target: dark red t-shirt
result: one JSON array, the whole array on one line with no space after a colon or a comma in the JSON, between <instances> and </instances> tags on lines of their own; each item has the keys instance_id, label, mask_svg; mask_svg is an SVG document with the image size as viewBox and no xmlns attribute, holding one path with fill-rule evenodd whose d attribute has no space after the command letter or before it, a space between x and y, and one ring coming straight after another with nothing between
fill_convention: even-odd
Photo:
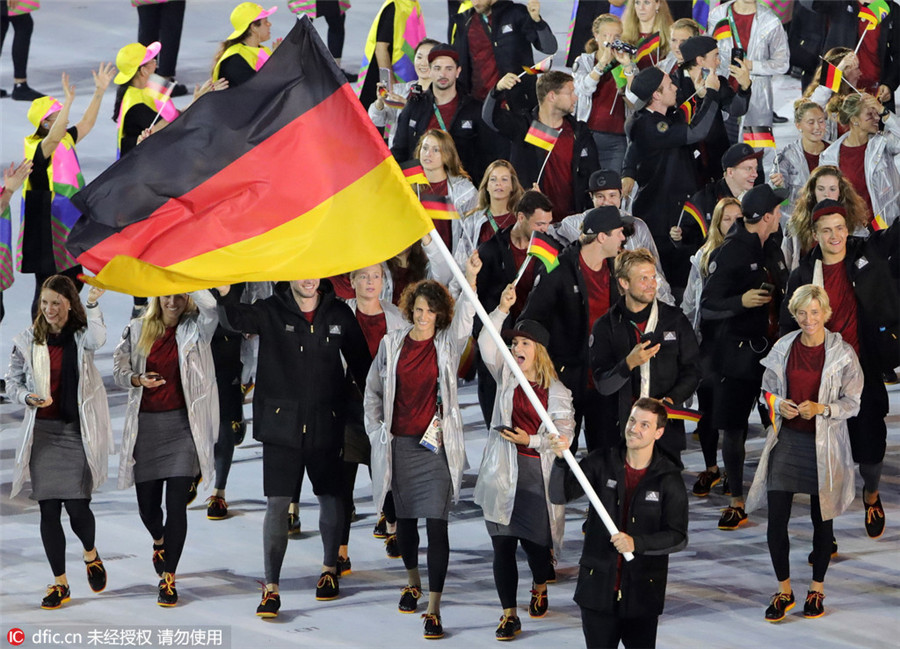
<instances>
[{"instance_id":1,"label":"dark red t-shirt","mask_svg":"<svg viewBox=\"0 0 900 649\"><path fill-rule=\"evenodd\" d=\"M491 16L487 17L488 25L483 24L482 16L475 14L470 21L468 30L469 48L472 70L472 95L478 100L483 102L489 93L500 80L500 76L495 57L492 43L487 34L490 29Z\"/></svg>"},{"instance_id":2,"label":"dark red t-shirt","mask_svg":"<svg viewBox=\"0 0 900 649\"><path fill-rule=\"evenodd\" d=\"M559 222L566 216L574 212L573 180L572 164L575 144L574 131L568 121L564 120L560 133L555 145L551 151L540 183L543 191L554 205L553 216L553 222Z\"/></svg>"},{"instance_id":3,"label":"dark red t-shirt","mask_svg":"<svg viewBox=\"0 0 900 649\"><path fill-rule=\"evenodd\" d=\"M825 350L824 342L820 345L809 347L803 344L798 335L792 344L787 364L786 375L788 398L792 400L796 405L808 400L817 403L822 371L824 366ZM815 433L815 419L806 420L799 416L786 422L790 428L805 432Z\"/></svg>"},{"instance_id":4,"label":"dark red t-shirt","mask_svg":"<svg viewBox=\"0 0 900 649\"><path fill-rule=\"evenodd\" d=\"M392 428L391 433L396 436L420 436L424 434L437 410L437 388L438 370L436 349L433 338L418 342L408 336L404 340L397 363Z\"/></svg>"},{"instance_id":5,"label":"dark red t-shirt","mask_svg":"<svg viewBox=\"0 0 900 649\"><path fill-rule=\"evenodd\" d=\"M50 360L50 396L53 402L48 406L36 409L36 417L43 419L61 419L60 400L60 394L62 367L62 360L64 347L61 345L50 344L49 341L47 346ZM49 395L37 395L42 398L46 398Z\"/></svg>"},{"instance_id":6,"label":"dark red t-shirt","mask_svg":"<svg viewBox=\"0 0 900 649\"><path fill-rule=\"evenodd\" d=\"M840 169L851 183L866 203L870 219L873 214L872 205L865 174L865 156L867 145L851 147L842 142L839 153Z\"/></svg>"},{"instance_id":7,"label":"dark red t-shirt","mask_svg":"<svg viewBox=\"0 0 900 649\"><path fill-rule=\"evenodd\" d=\"M186 407L181 379L176 336L177 326L166 327L164 334L154 342L147 359L145 373L156 372L167 382L157 388L143 388L140 410L146 412L160 412L181 409Z\"/></svg>"},{"instance_id":8,"label":"dark red t-shirt","mask_svg":"<svg viewBox=\"0 0 900 649\"><path fill-rule=\"evenodd\" d=\"M589 331L595 322L608 311L610 304L610 275L607 266L608 260L604 260L599 270L595 271L589 268L585 262L583 256L579 255L579 262L586 288L589 307L588 322Z\"/></svg>"},{"instance_id":9,"label":"dark red t-shirt","mask_svg":"<svg viewBox=\"0 0 900 649\"><path fill-rule=\"evenodd\" d=\"M387 331L385 314L383 312L375 315L368 315L356 310L356 317L362 331L366 340L371 357L374 358L377 352L380 343Z\"/></svg>"},{"instance_id":10,"label":"dark red t-shirt","mask_svg":"<svg viewBox=\"0 0 900 649\"><path fill-rule=\"evenodd\" d=\"M738 34L742 49L747 51L751 36L752 28L752 24L756 14L755 13L742 15L732 11L734 22L738 32Z\"/></svg>"},{"instance_id":11,"label":"dark red t-shirt","mask_svg":"<svg viewBox=\"0 0 900 649\"><path fill-rule=\"evenodd\" d=\"M601 77L592 99L591 111L587 120L588 127L593 131L616 134L624 134L625 112L625 103L623 98L617 96L618 92L618 87L612 75L606 74Z\"/></svg>"},{"instance_id":12,"label":"dark red t-shirt","mask_svg":"<svg viewBox=\"0 0 900 649\"><path fill-rule=\"evenodd\" d=\"M620 527L620 531L626 531L631 502L638 485L647 472L647 467L638 470L631 467L626 461L624 466L625 468L625 496L621 511ZM617 573L615 590L618 591L620 587L622 566L624 562L623 554L619 554L617 558Z\"/></svg>"},{"instance_id":13,"label":"dark red t-shirt","mask_svg":"<svg viewBox=\"0 0 900 649\"><path fill-rule=\"evenodd\" d=\"M449 102L437 107L440 113L446 129L442 128L433 109L428 129L444 130L448 131L459 106L459 94Z\"/></svg>"},{"instance_id":14,"label":"dark red t-shirt","mask_svg":"<svg viewBox=\"0 0 900 649\"><path fill-rule=\"evenodd\" d=\"M877 89L880 83L881 75L881 63L879 55L880 24L875 29L867 32L864 37L857 53L859 62L860 76L858 88L862 91L867 91L871 92ZM857 20L857 43L866 30L867 21ZM861 3L856 3L861 6Z\"/></svg>"},{"instance_id":15,"label":"dark red t-shirt","mask_svg":"<svg viewBox=\"0 0 900 649\"><path fill-rule=\"evenodd\" d=\"M808 170L811 172L819 166L819 162L820 154L813 154L809 153L804 150L803 152L806 162L808 166Z\"/></svg>"},{"instance_id":16,"label":"dark red t-shirt","mask_svg":"<svg viewBox=\"0 0 900 649\"><path fill-rule=\"evenodd\" d=\"M315 308L314 310L306 312L301 311L302 314L305 319L312 325L316 312Z\"/></svg>"},{"instance_id":17,"label":"dark red t-shirt","mask_svg":"<svg viewBox=\"0 0 900 649\"><path fill-rule=\"evenodd\" d=\"M842 334L842 338L859 354L859 344L857 326L857 301L843 261L837 263L823 266L824 286L832 308L832 315L827 324L828 330Z\"/></svg>"},{"instance_id":18,"label":"dark red t-shirt","mask_svg":"<svg viewBox=\"0 0 900 649\"><path fill-rule=\"evenodd\" d=\"M494 220L498 227L498 230L510 226L515 223L516 217L512 212L500 215L499 215L500 216L494 215ZM478 241L479 245L487 241L494 235L495 231L488 219L482 226L479 234Z\"/></svg>"},{"instance_id":19,"label":"dark red t-shirt","mask_svg":"<svg viewBox=\"0 0 900 649\"><path fill-rule=\"evenodd\" d=\"M433 219L434 226L440 235L448 249L453 250L452 241L452 221L447 219ZM430 183L430 188L429 193L433 195L446 197L448 194L448 179L437 181Z\"/></svg>"},{"instance_id":20,"label":"dark red t-shirt","mask_svg":"<svg viewBox=\"0 0 900 649\"><path fill-rule=\"evenodd\" d=\"M520 315L527 301L529 295L534 283L535 269L536 265L540 263L536 258L528 264L516 287L516 301L510 309L510 314L515 320ZM517 271L525 261L527 257L527 249L520 249L511 243L510 249Z\"/></svg>"},{"instance_id":21,"label":"dark red t-shirt","mask_svg":"<svg viewBox=\"0 0 900 649\"><path fill-rule=\"evenodd\" d=\"M520 428L531 436L536 435L542 421L520 385L514 389L511 423L513 428ZM541 387L536 383L530 382L542 406L546 409L548 401L548 390ZM516 444L518 454L536 457L540 456L537 450L524 445Z\"/></svg>"}]
</instances>

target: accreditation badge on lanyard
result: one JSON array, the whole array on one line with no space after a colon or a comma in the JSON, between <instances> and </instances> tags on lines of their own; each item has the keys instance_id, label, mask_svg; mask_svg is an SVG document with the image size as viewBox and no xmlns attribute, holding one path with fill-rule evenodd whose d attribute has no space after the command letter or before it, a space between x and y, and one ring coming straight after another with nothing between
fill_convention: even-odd
<instances>
[{"instance_id":1,"label":"accreditation badge on lanyard","mask_svg":"<svg viewBox=\"0 0 900 649\"><path fill-rule=\"evenodd\" d=\"M734 48L740 49L744 49L740 39L740 36L736 24L734 20L733 10L733 6L729 6L727 13L727 17L731 28L733 44Z\"/></svg>"},{"instance_id":2,"label":"accreditation badge on lanyard","mask_svg":"<svg viewBox=\"0 0 900 649\"><path fill-rule=\"evenodd\" d=\"M440 390L440 378L438 378L437 387L437 402L436 413L423 435L419 444L437 455L442 445L442 429L441 418L442 404Z\"/></svg>"}]
</instances>

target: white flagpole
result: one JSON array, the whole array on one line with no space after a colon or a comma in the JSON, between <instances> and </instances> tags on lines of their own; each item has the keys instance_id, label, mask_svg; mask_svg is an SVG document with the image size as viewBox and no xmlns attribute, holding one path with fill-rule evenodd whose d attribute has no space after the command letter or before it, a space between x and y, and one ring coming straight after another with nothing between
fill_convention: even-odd
<instances>
[{"instance_id":1,"label":"white flagpole","mask_svg":"<svg viewBox=\"0 0 900 649\"><path fill-rule=\"evenodd\" d=\"M165 106L166 102L170 100L173 90L175 86L175 82L171 81L167 87L164 99L161 103L160 108L157 112L149 127L147 128L152 129L155 124L161 115L162 110Z\"/></svg>"},{"instance_id":2,"label":"white flagpole","mask_svg":"<svg viewBox=\"0 0 900 649\"><path fill-rule=\"evenodd\" d=\"M552 153L552 148L548 152L545 158L539 171L539 173L535 182L539 185L540 181L541 181L542 175L550 156Z\"/></svg>"},{"instance_id":3,"label":"white flagpole","mask_svg":"<svg viewBox=\"0 0 900 649\"><path fill-rule=\"evenodd\" d=\"M543 406L490 319L488 314L451 254L436 230L432 229L430 234L438 249L446 261L467 299L471 301L487 332L492 338L500 351L504 361L510 369L543 423L551 435L559 436L559 433L546 410ZM600 517L611 536L620 532L605 509L595 491L578 464L570 450L566 449L562 455ZM623 553L625 560L631 561L634 557L631 552Z\"/></svg>"},{"instance_id":4,"label":"white flagpole","mask_svg":"<svg viewBox=\"0 0 900 649\"><path fill-rule=\"evenodd\" d=\"M525 271L533 256L527 254L526 250L526 256L525 260L520 267L515 278L513 285L516 286L524 274ZM532 232L529 242L528 248L529 250L534 239L534 232Z\"/></svg>"}]
</instances>

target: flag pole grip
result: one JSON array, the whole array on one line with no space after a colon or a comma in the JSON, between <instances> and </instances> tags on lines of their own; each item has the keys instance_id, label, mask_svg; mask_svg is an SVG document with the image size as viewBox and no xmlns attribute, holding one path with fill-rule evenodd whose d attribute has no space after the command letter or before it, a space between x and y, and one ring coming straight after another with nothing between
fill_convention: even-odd
<instances>
[{"instance_id":1,"label":"flag pole grip","mask_svg":"<svg viewBox=\"0 0 900 649\"><path fill-rule=\"evenodd\" d=\"M499 350L504 361L511 371L551 436L560 436L557 428L513 357L480 301L435 228L430 233L433 241L444 258L466 297L474 305L477 315L484 325L484 329L491 337ZM565 449L563 456L588 498L591 504L596 510L611 536L618 533L618 529L601 502L594 489L569 449ZM622 555L628 562L634 558L632 552L626 552Z\"/></svg>"}]
</instances>

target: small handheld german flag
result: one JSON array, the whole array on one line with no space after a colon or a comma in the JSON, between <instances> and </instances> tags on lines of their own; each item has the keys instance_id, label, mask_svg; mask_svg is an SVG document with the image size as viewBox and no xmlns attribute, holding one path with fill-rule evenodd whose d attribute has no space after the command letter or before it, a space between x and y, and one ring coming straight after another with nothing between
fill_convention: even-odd
<instances>
[{"instance_id":1,"label":"small handheld german flag","mask_svg":"<svg viewBox=\"0 0 900 649\"><path fill-rule=\"evenodd\" d=\"M715 40L720 41L732 38L732 32L730 24L727 19L721 19L716 25L712 35Z\"/></svg>"},{"instance_id":2,"label":"small handheld german flag","mask_svg":"<svg viewBox=\"0 0 900 649\"><path fill-rule=\"evenodd\" d=\"M876 29L880 21L878 15L869 7L865 6L861 6L858 15L859 19L868 23L865 27L866 31L870 31Z\"/></svg>"},{"instance_id":3,"label":"small handheld german flag","mask_svg":"<svg viewBox=\"0 0 900 649\"><path fill-rule=\"evenodd\" d=\"M552 65L552 56L549 56L531 66L523 66L524 74L534 75L549 71Z\"/></svg>"},{"instance_id":4,"label":"small handheld german flag","mask_svg":"<svg viewBox=\"0 0 900 649\"><path fill-rule=\"evenodd\" d=\"M550 236L534 230L527 251L527 255L532 256L540 260L544 265L548 273L552 271L559 265L558 259L559 253L559 244Z\"/></svg>"},{"instance_id":5,"label":"small handheld german flag","mask_svg":"<svg viewBox=\"0 0 900 649\"><path fill-rule=\"evenodd\" d=\"M881 214L876 214L871 223L873 231L887 230L888 226L884 218Z\"/></svg>"},{"instance_id":6,"label":"small handheld german flag","mask_svg":"<svg viewBox=\"0 0 900 649\"><path fill-rule=\"evenodd\" d=\"M668 418L674 420L680 420L694 422L698 422L702 417L702 413L698 410L683 408L670 407L664 403L664 405Z\"/></svg>"},{"instance_id":7,"label":"small handheld german flag","mask_svg":"<svg viewBox=\"0 0 900 649\"><path fill-rule=\"evenodd\" d=\"M692 217L693 219L698 225L702 233L704 238L706 238L708 231L708 227L705 220L700 211L692 202L686 201L683 207L683 211Z\"/></svg>"},{"instance_id":8,"label":"small handheld german flag","mask_svg":"<svg viewBox=\"0 0 900 649\"><path fill-rule=\"evenodd\" d=\"M450 198L446 196L441 196L426 194L420 196L420 201L429 217L434 220L452 220L460 218L459 214Z\"/></svg>"},{"instance_id":9,"label":"small handheld german flag","mask_svg":"<svg viewBox=\"0 0 900 649\"><path fill-rule=\"evenodd\" d=\"M694 96L689 98L679 106L679 110L681 111L685 118L685 122L690 125L696 109L696 100Z\"/></svg>"},{"instance_id":10,"label":"small handheld german flag","mask_svg":"<svg viewBox=\"0 0 900 649\"><path fill-rule=\"evenodd\" d=\"M386 106L394 108L398 108L402 109L406 105L404 101L400 101L393 99L386 89L383 87L379 86L377 91L379 96L383 101Z\"/></svg>"},{"instance_id":11,"label":"small handheld german flag","mask_svg":"<svg viewBox=\"0 0 900 649\"><path fill-rule=\"evenodd\" d=\"M841 86L843 74L841 70L827 61L823 61L819 80L819 84L828 88L834 92L838 92Z\"/></svg>"},{"instance_id":12,"label":"small handheld german flag","mask_svg":"<svg viewBox=\"0 0 900 649\"><path fill-rule=\"evenodd\" d=\"M768 408L770 420L774 429L777 433L775 402L777 397L772 393L764 390L764 397L766 404Z\"/></svg>"},{"instance_id":13,"label":"small handheld german flag","mask_svg":"<svg viewBox=\"0 0 900 649\"><path fill-rule=\"evenodd\" d=\"M410 185L421 184L428 184L428 180L418 159L413 159L400 165L404 176Z\"/></svg>"},{"instance_id":14,"label":"small handheld german flag","mask_svg":"<svg viewBox=\"0 0 900 649\"><path fill-rule=\"evenodd\" d=\"M743 136L743 142L755 148L776 148L773 132L771 127L744 127Z\"/></svg>"},{"instance_id":15,"label":"small handheld german flag","mask_svg":"<svg viewBox=\"0 0 900 649\"><path fill-rule=\"evenodd\" d=\"M654 33L649 35L643 39L639 45L634 58L635 63L639 61L660 47L660 36L658 32Z\"/></svg>"},{"instance_id":16,"label":"small handheld german flag","mask_svg":"<svg viewBox=\"0 0 900 649\"><path fill-rule=\"evenodd\" d=\"M548 151L552 150L558 138L561 131L545 125L538 120L534 120L531 125L524 139L528 143Z\"/></svg>"}]
</instances>

